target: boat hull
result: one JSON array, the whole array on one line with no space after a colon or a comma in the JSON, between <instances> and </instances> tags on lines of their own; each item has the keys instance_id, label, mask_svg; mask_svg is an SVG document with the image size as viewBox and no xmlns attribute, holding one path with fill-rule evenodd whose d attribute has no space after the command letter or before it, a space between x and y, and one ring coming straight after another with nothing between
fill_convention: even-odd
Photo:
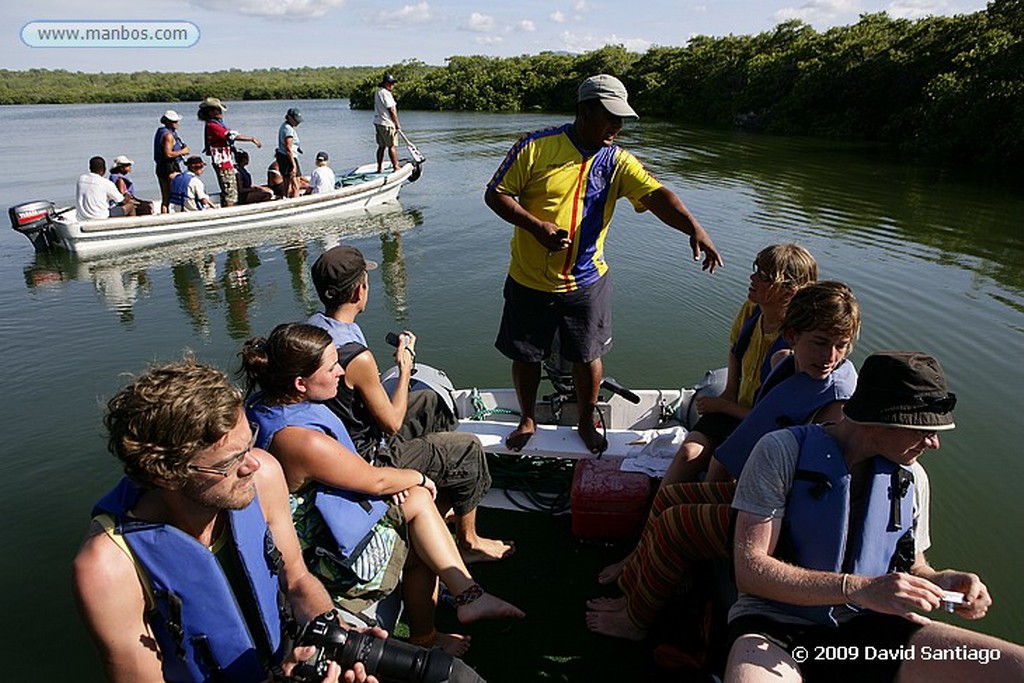
<instances>
[{"instance_id":1,"label":"boat hull","mask_svg":"<svg viewBox=\"0 0 1024 683\"><path fill-rule=\"evenodd\" d=\"M256 227L265 227L360 212L373 207L396 202L401 188L420 168L407 163L396 172L355 185L343 187L328 193L201 211L116 218L79 222L71 218L59 218L51 224L51 244L83 257L142 248L201 237L213 236ZM354 172L369 173L368 167L361 167Z\"/></svg>"}]
</instances>

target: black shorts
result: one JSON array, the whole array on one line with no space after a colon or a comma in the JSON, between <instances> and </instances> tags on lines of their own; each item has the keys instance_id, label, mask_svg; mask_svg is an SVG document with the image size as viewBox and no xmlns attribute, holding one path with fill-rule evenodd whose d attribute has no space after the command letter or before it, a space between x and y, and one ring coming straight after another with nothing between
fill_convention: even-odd
<instances>
[{"instance_id":1,"label":"black shorts","mask_svg":"<svg viewBox=\"0 0 1024 683\"><path fill-rule=\"evenodd\" d=\"M504 307L499 331L495 346L505 356L515 361L541 362L551 354L553 340L556 330L559 334L561 358L572 363L587 363L602 356L612 348L611 300L612 290L610 276L606 274L590 286L570 292L546 292L529 288L507 277L504 288Z\"/></svg>"},{"instance_id":2,"label":"black shorts","mask_svg":"<svg viewBox=\"0 0 1024 683\"><path fill-rule=\"evenodd\" d=\"M285 177L301 175L297 157L294 166L293 165L291 159L288 155L275 152L275 158L278 163L280 173Z\"/></svg>"},{"instance_id":3,"label":"black shorts","mask_svg":"<svg viewBox=\"0 0 1024 683\"><path fill-rule=\"evenodd\" d=\"M807 658L798 664L805 683L823 682L828 683L880 683L895 680L902 662L899 658L882 660L878 655L882 650L893 651L906 645L920 626L901 617L885 614L869 613L854 618L836 628L819 625L782 624L758 615L741 616L728 625L729 649L740 636L753 634L762 635L797 659Z\"/></svg>"},{"instance_id":4,"label":"black shorts","mask_svg":"<svg viewBox=\"0 0 1024 683\"><path fill-rule=\"evenodd\" d=\"M715 440L720 443L726 439L736 428L740 424L741 420L724 413L707 413L701 416L696 423L692 426L691 431L699 432Z\"/></svg>"}]
</instances>

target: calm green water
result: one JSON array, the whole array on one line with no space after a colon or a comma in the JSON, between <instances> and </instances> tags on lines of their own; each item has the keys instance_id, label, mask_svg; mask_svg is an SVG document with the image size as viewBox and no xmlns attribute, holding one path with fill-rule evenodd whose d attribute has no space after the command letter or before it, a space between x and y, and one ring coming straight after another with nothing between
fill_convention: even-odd
<instances>
[{"instance_id":1,"label":"calm green water","mask_svg":"<svg viewBox=\"0 0 1024 683\"><path fill-rule=\"evenodd\" d=\"M362 325L382 356L384 332L404 327L416 331L421 360L445 368L458 385L508 385L508 368L493 346L510 231L481 202L483 186L519 132L561 122L558 116L405 113L402 122L428 160L422 180L403 189L400 210L333 223L287 228L92 262L36 256L22 235L0 230L0 344L10 365L0 378L7 416L0 469L5 616L0 643L14 674L33 672L58 647L61 671L75 671L79 680L99 680L94 654L73 612L67 569L87 523L90 506L118 477L116 462L105 450L100 423L103 403L132 371L192 348L201 359L234 370L240 341L317 307L307 268L322 250L344 238L381 263ZM849 282L862 302L865 328L852 356L858 364L872 350L920 348L942 359L959 400L956 431L923 460L933 479L933 565L976 570L988 583L996 603L978 629L1024 641L1024 589L1017 573L1024 555L1013 538L1024 520L1024 506L1018 492L1024 469L1015 425L1020 422L1024 348L1024 193L1019 185L993 178L962 176L894 163L868 150L803 140L760 138L643 121L621 137L661 179L677 191L712 234L728 266L710 278L691 262L682 237L622 203L608 242L615 287L616 345L605 361L609 374L633 387L684 386L724 361L728 325L745 292L751 259L767 243L797 240L818 256L823 276ZM134 174L141 197L158 195L149 160L152 136L165 105L0 107L0 140L10 167L0 178L0 206L45 198L67 203L89 156L126 154L137 161ZM301 102L305 121L299 129L308 166L317 149L329 150L336 171L369 161L373 148L369 113L348 111L346 102ZM270 143L289 103L231 103L227 124ZM181 105L183 138L196 150L203 145L192 105ZM259 179L273 155L268 146L253 152L252 173ZM582 604L565 608L582 624Z\"/></svg>"}]
</instances>

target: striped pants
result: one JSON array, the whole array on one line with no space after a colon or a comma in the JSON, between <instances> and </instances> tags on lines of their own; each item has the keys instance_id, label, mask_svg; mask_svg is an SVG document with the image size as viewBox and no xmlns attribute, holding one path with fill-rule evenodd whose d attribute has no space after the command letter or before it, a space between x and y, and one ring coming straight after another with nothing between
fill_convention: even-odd
<instances>
[{"instance_id":1,"label":"striped pants","mask_svg":"<svg viewBox=\"0 0 1024 683\"><path fill-rule=\"evenodd\" d=\"M728 557L730 518L730 506L736 486L734 482L672 483L661 488L656 495L642 536L636 549L629 557L618 580L618 585L627 599L627 615L635 625L646 630L670 598L693 563L701 560Z\"/></svg>"}]
</instances>

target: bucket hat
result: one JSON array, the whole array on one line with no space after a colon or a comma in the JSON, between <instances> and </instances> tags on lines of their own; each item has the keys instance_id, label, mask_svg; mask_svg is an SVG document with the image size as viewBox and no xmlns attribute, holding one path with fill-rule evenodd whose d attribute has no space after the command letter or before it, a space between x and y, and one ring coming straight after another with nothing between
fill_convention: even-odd
<instances>
[{"instance_id":1,"label":"bucket hat","mask_svg":"<svg viewBox=\"0 0 1024 683\"><path fill-rule=\"evenodd\" d=\"M856 389L843 409L847 418L858 423L885 426L894 426L925 431L944 431L954 429L953 410L956 404L956 395L948 391L945 374L939 362L932 356L918 352L899 352L887 351L873 354L865 360L860 371Z\"/></svg>"}]
</instances>

